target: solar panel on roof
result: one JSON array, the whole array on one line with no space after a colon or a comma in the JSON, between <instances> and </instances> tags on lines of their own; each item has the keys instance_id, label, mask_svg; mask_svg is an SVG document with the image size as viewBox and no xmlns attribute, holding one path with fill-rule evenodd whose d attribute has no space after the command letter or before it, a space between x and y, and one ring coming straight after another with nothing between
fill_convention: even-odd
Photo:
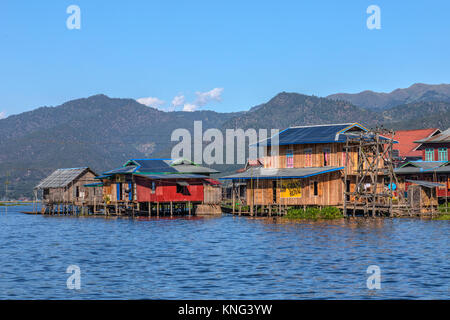
<instances>
[{"instance_id":1,"label":"solar panel on roof","mask_svg":"<svg viewBox=\"0 0 450 320\"><path fill-rule=\"evenodd\" d=\"M278 135L261 142L258 145L271 145L273 139L273 144L284 145L295 144L318 143L341 142L345 142L346 138L343 132L354 128L360 130L365 130L363 127L357 124L352 124L348 123L346 124L340 124L324 125L312 126L292 127L280 132Z\"/></svg>"},{"instance_id":2,"label":"solar panel on roof","mask_svg":"<svg viewBox=\"0 0 450 320\"><path fill-rule=\"evenodd\" d=\"M138 163L140 166L137 171L140 172L149 172L162 173L160 172L167 173L174 173L178 171L176 170L163 160L157 159L144 159L142 160L134 160L134 162Z\"/></svg>"},{"instance_id":3,"label":"solar panel on roof","mask_svg":"<svg viewBox=\"0 0 450 320\"><path fill-rule=\"evenodd\" d=\"M327 142L334 141L337 133L341 130L345 129L349 125L341 125L337 126L321 126L301 128L289 128L287 131L280 135L280 144L292 144L298 141L313 142Z\"/></svg>"},{"instance_id":4,"label":"solar panel on roof","mask_svg":"<svg viewBox=\"0 0 450 320\"><path fill-rule=\"evenodd\" d=\"M129 165L129 166L117 168L109 171L104 172L104 174L108 174L125 173L132 173L137 167L138 166Z\"/></svg>"}]
</instances>

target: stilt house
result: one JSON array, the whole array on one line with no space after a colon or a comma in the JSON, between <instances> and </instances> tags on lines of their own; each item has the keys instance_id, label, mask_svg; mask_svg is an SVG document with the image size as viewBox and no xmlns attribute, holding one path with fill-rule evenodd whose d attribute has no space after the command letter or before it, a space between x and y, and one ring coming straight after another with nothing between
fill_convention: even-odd
<instances>
[{"instance_id":1,"label":"stilt house","mask_svg":"<svg viewBox=\"0 0 450 320\"><path fill-rule=\"evenodd\" d=\"M210 168L199 166L188 160L184 159L170 160L172 159L130 159L121 167L105 172L96 179L102 179L104 200L108 204L116 205L121 204L130 205L137 204L137 210L150 211L152 204L159 206L179 204L192 206L207 205L214 205L218 207L221 200L221 192L220 183L208 176L218 172ZM218 210L214 206L211 210Z\"/></svg>"},{"instance_id":2,"label":"stilt house","mask_svg":"<svg viewBox=\"0 0 450 320\"><path fill-rule=\"evenodd\" d=\"M262 146L266 151L266 156L261 167L249 167L246 171L220 178L237 182L246 181L247 187L246 204L253 208L254 205L305 206L335 206L342 205L344 200L344 191L353 192L355 188L359 159L360 155L356 149L346 149L347 137L368 131L365 127L357 123L347 123L345 124L332 124L291 127L268 139L259 142L256 146ZM367 183L366 188L383 188L383 177L380 172L378 187ZM384 165L380 163L380 168Z\"/></svg>"}]
</instances>

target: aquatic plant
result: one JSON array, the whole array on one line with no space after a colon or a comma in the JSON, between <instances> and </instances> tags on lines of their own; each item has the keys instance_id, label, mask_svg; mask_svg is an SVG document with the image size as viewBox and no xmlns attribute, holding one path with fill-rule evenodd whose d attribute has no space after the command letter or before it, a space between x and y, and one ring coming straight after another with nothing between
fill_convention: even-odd
<instances>
[{"instance_id":1,"label":"aquatic plant","mask_svg":"<svg viewBox=\"0 0 450 320\"><path fill-rule=\"evenodd\" d=\"M433 218L433 220L450 220L450 214L444 214Z\"/></svg>"},{"instance_id":2,"label":"aquatic plant","mask_svg":"<svg viewBox=\"0 0 450 320\"><path fill-rule=\"evenodd\" d=\"M287 213L285 217L288 219L338 219L343 217L342 213L338 208L334 207L325 207L321 209L314 207L309 207L305 209L299 208L289 208Z\"/></svg>"},{"instance_id":3,"label":"aquatic plant","mask_svg":"<svg viewBox=\"0 0 450 320\"><path fill-rule=\"evenodd\" d=\"M8 207L13 206L21 206L24 204L22 203L10 203L0 202L0 206L4 206Z\"/></svg>"},{"instance_id":4,"label":"aquatic plant","mask_svg":"<svg viewBox=\"0 0 450 320\"><path fill-rule=\"evenodd\" d=\"M450 213L450 203L445 204L445 203L441 204L439 206L439 211L443 213Z\"/></svg>"}]
</instances>

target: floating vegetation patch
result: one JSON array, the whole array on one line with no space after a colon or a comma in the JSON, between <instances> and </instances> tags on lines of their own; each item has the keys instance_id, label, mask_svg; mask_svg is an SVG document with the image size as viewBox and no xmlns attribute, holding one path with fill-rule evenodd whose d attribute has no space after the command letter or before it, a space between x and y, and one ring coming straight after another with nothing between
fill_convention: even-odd
<instances>
[{"instance_id":1,"label":"floating vegetation patch","mask_svg":"<svg viewBox=\"0 0 450 320\"><path fill-rule=\"evenodd\" d=\"M337 219L344 218L339 208L333 207L325 207L321 209L313 207L309 207L304 210L300 208L289 208L285 217L285 218L290 219Z\"/></svg>"}]
</instances>

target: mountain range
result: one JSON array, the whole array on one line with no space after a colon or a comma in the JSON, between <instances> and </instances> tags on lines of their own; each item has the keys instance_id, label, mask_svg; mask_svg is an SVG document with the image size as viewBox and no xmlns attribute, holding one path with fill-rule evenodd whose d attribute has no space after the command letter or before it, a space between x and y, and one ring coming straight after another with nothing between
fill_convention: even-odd
<instances>
[{"instance_id":1,"label":"mountain range","mask_svg":"<svg viewBox=\"0 0 450 320\"><path fill-rule=\"evenodd\" d=\"M328 123L359 122L370 127L381 126L398 129L437 127L443 129L450 127L450 99L446 99L445 91L450 85L439 85L440 90L433 86L417 84L396 95L399 104L389 107L394 98L385 100L381 105L379 99L370 100L370 107L357 101L347 101L341 97L324 98L296 93L281 92L267 102L253 107L246 111L231 113L220 113L212 111L176 112L166 112L140 104L133 99L110 98L101 94L85 98L73 100L56 107L41 107L34 110L0 120L0 186L5 186L7 180L9 192L6 196L6 188L0 191L0 198L10 198L31 197L33 187L44 177L57 168L88 166L98 173L120 166L129 158L170 157L171 148L178 142L171 142L171 134L175 129L184 128L192 132L194 120L202 120L203 131L212 128L217 128L223 131L228 128L283 129L289 126ZM233 171L240 166L232 165L214 166L224 173ZM431 91L439 92L435 100L428 100L432 96ZM424 86L434 89L423 91ZM423 94L419 94L418 88L422 88ZM404 96L407 90L411 96Z\"/></svg>"},{"instance_id":2,"label":"mountain range","mask_svg":"<svg viewBox=\"0 0 450 320\"><path fill-rule=\"evenodd\" d=\"M330 95L326 97L335 100L344 100L350 102L355 105L373 110L385 110L398 105L420 102L439 101L450 102L450 84L431 85L420 83L416 83L407 88L401 89L397 89L389 93L377 92L367 90L356 94L340 93Z\"/></svg>"}]
</instances>

